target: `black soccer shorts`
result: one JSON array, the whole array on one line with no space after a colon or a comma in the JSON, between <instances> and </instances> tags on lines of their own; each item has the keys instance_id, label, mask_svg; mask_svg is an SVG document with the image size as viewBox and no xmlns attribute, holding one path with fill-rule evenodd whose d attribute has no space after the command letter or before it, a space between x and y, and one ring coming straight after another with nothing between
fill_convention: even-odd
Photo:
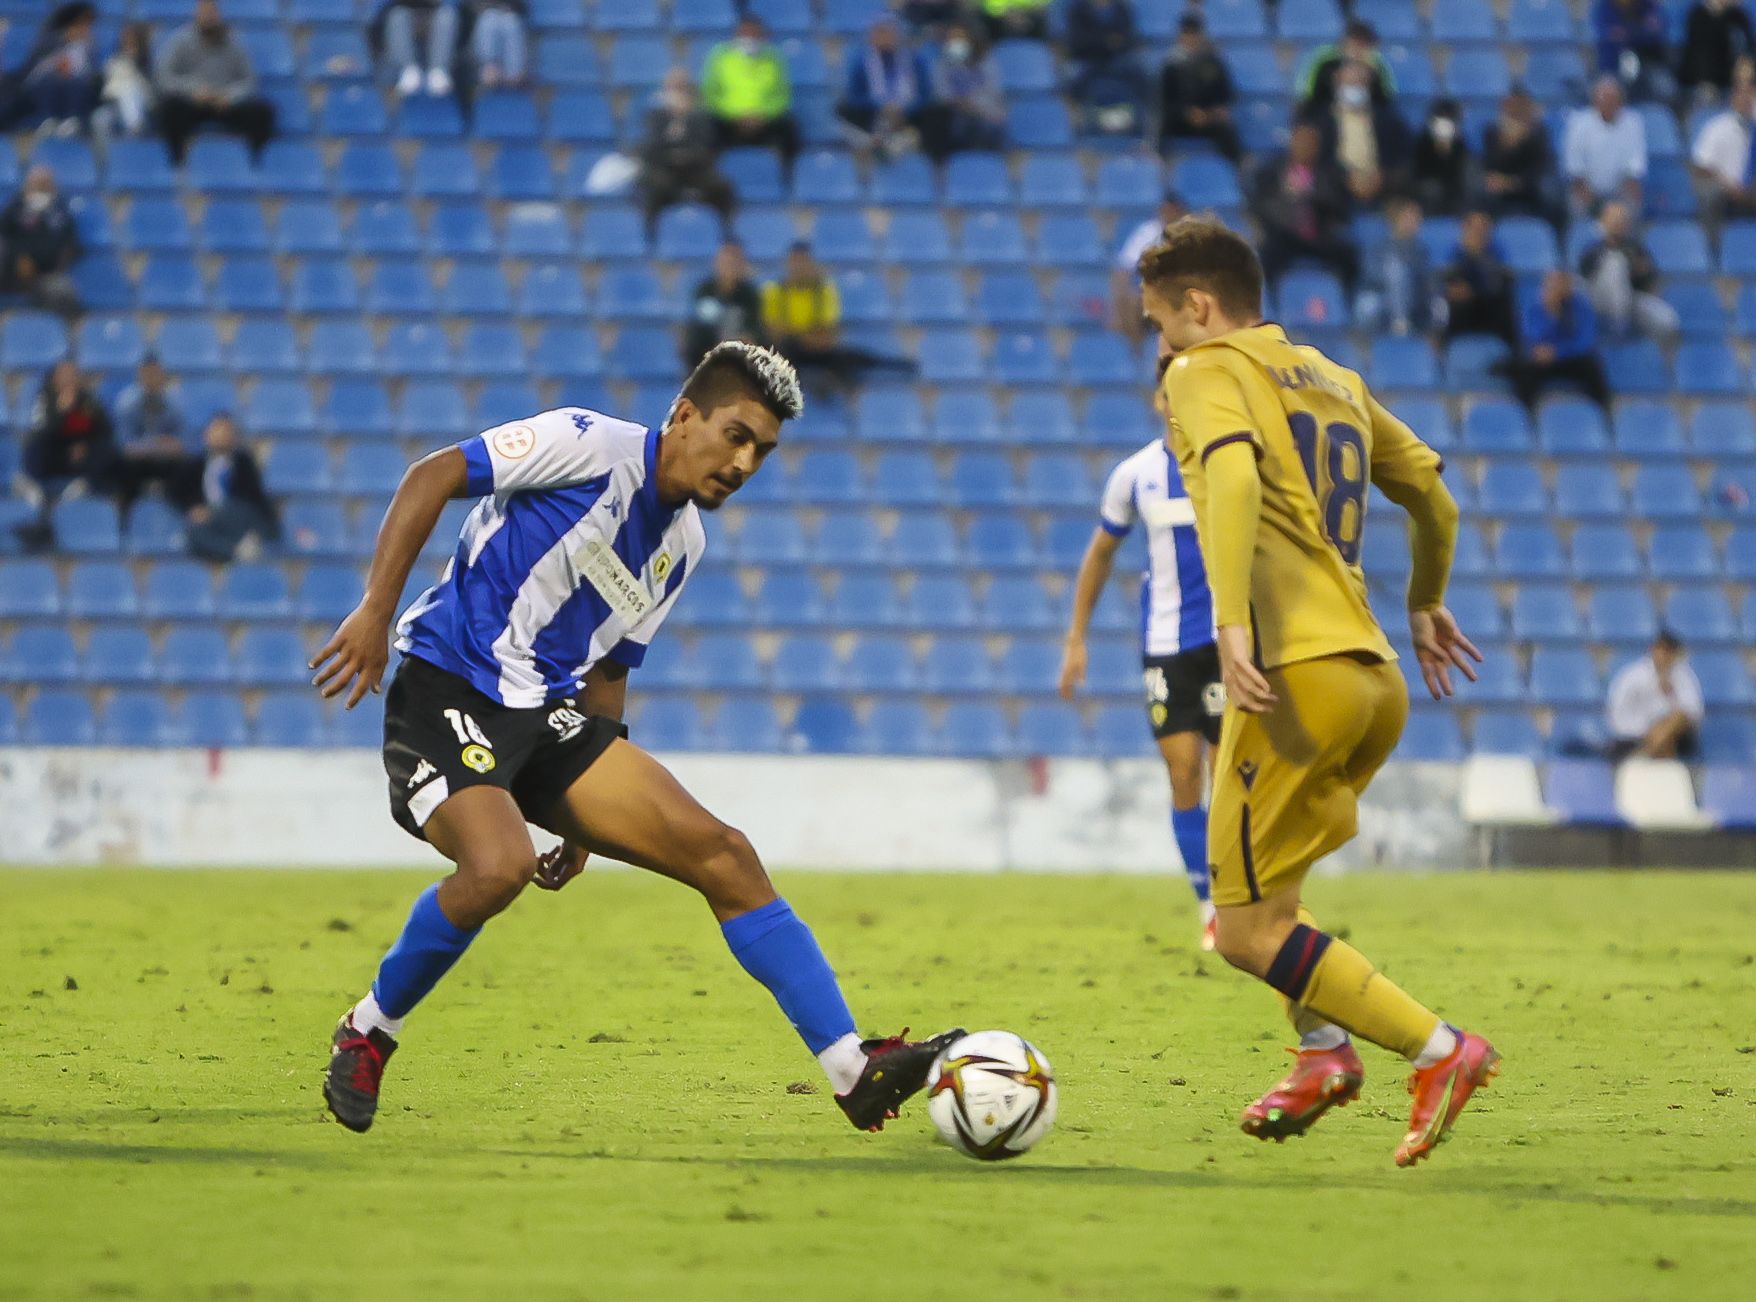
<instances>
[{"instance_id":1,"label":"black soccer shorts","mask_svg":"<svg viewBox=\"0 0 1756 1302\"><path fill-rule=\"evenodd\" d=\"M1169 656L1145 657L1143 677L1150 729L1157 740L1183 732L1200 732L1210 744L1217 744L1226 698L1215 644L1210 644Z\"/></svg>"},{"instance_id":2,"label":"black soccer shorts","mask_svg":"<svg viewBox=\"0 0 1756 1302\"><path fill-rule=\"evenodd\" d=\"M627 729L619 720L584 715L571 697L530 708L511 708L489 698L464 679L411 655L403 660L386 694L383 756L393 816L400 826L421 840L427 818L449 795L469 786L490 785L509 791L527 821L555 832L548 819L565 792Z\"/></svg>"}]
</instances>

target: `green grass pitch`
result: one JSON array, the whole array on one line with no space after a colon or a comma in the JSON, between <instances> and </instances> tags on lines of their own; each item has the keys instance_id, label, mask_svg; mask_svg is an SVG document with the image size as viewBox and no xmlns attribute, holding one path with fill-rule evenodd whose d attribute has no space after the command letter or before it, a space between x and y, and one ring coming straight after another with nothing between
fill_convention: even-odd
<instances>
[{"instance_id":1,"label":"green grass pitch","mask_svg":"<svg viewBox=\"0 0 1756 1302\"><path fill-rule=\"evenodd\" d=\"M1051 1056L1063 1090L1059 1127L1036 1152L1012 1164L977 1165L936 1144L919 1101L879 1136L852 1132L767 996L736 968L700 903L675 886L631 872L593 871L556 897L533 892L491 929L407 1029L376 1130L357 1138L326 1119L317 1089L329 1034L426 878L415 873L0 871L0 1298L826 1299L835 1302L962 1295L1015 1299L1750 1298L1756 1283L1756 877L1725 874L1363 875L1313 884L1317 914L1446 1014L1495 1038L1507 1069L1431 1162L1402 1173L1389 1160L1406 1118L1402 1065L1369 1049L1366 1096L1300 1142L1258 1145L1235 1130L1237 1109L1282 1072L1284 1025L1269 994L1193 949L1192 911L1179 880L1117 877L788 874L780 885L818 932L864 1025L875 1031L997 1025L1025 1032Z\"/></svg>"}]
</instances>

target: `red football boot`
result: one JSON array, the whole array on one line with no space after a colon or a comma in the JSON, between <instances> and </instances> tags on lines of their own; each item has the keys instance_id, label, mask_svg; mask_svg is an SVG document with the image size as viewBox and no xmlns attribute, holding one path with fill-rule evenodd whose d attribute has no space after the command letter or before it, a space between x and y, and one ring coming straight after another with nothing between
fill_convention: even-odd
<instances>
[{"instance_id":1,"label":"red football boot","mask_svg":"<svg viewBox=\"0 0 1756 1302\"><path fill-rule=\"evenodd\" d=\"M1453 1124L1475 1089L1485 1088L1500 1069L1501 1056L1487 1040L1471 1033L1456 1031L1458 1043L1452 1053L1432 1067L1414 1069L1407 1086L1414 1099L1409 1130L1394 1156L1398 1167L1413 1166L1446 1138Z\"/></svg>"},{"instance_id":2,"label":"red football boot","mask_svg":"<svg viewBox=\"0 0 1756 1302\"><path fill-rule=\"evenodd\" d=\"M1289 1075L1244 1111L1240 1124L1245 1134L1282 1143L1286 1137L1303 1135L1331 1107L1344 1106L1359 1096L1363 1080L1363 1064L1350 1041L1334 1049L1288 1050L1296 1054L1296 1065Z\"/></svg>"}]
</instances>

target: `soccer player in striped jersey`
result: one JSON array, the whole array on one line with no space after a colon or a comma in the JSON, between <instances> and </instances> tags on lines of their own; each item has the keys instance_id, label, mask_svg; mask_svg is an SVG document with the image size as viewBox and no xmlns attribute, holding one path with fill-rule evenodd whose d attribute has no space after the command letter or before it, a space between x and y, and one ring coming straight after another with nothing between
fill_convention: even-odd
<instances>
[{"instance_id":1,"label":"soccer player in striped jersey","mask_svg":"<svg viewBox=\"0 0 1756 1302\"><path fill-rule=\"evenodd\" d=\"M1110 576L1116 552L1137 521L1145 526L1148 550L1140 597L1143 674L1148 722L1170 775L1172 830L1201 913L1203 951L1215 946L1215 908L1211 901L1207 852L1204 764L1218 740L1225 695L1214 641L1213 605L1197 537L1194 510L1166 441L1159 437L1120 463L1106 482L1099 519L1079 567L1059 678L1060 695L1070 700L1087 676L1087 632L1093 611ZM1158 368L1161 378L1170 358L1163 354ZM1163 415L1162 394L1155 394L1155 408Z\"/></svg>"},{"instance_id":2,"label":"soccer player in striped jersey","mask_svg":"<svg viewBox=\"0 0 1756 1302\"><path fill-rule=\"evenodd\" d=\"M810 931L777 894L748 839L701 807L665 768L630 742L622 719L627 682L704 555L702 512L717 509L759 469L804 403L793 366L769 349L728 341L706 354L657 430L575 407L501 425L420 460L404 476L381 527L363 599L313 660L318 690L354 708L384 675L396 599L448 500L480 498L439 581L401 614L395 640L404 657L386 694L384 758L393 817L456 864L451 876L422 893L366 992L334 1032L324 1098L339 1122L358 1132L372 1125L384 1070L406 1016L529 882L558 891L594 851L669 876L702 893L740 965L768 989L829 1077L843 1111L857 1128L876 1131L923 1084L932 1059L961 1029L922 1042L860 1039L836 979ZM526 823L555 832L563 844L539 857Z\"/></svg>"}]
</instances>

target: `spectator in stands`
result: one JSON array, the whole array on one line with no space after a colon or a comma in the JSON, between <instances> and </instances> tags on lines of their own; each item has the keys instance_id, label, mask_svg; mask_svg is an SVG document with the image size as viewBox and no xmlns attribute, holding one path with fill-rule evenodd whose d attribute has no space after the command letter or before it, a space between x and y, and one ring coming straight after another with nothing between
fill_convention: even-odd
<instances>
[{"instance_id":1,"label":"spectator in stands","mask_svg":"<svg viewBox=\"0 0 1756 1302\"><path fill-rule=\"evenodd\" d=\"M28 169L19 191L0 213L0 254L4 259L4 271L0 278L0 290L23 294L39 306L66 314L78 311L78 293L69 273L83 252L76 223L66 199L59 192L54 174L47 164L38 163Z\"/></svg>"},{"instance_id":2,"label":"spectator in stands","mask_svg":"<svg viewBox=\"0 0 1756 1302\"><path fill-rule=\"evenodd\" d=\"M1715 224L1727 218L1756 215L1756 106L1756 82L1746 81L1734 85L1727 108L1704 123L1690 153L1693 168L1702 189L1707 217Z\"/></svg>"},{"instance_id":3,"label":"spectator in stands","mask_svg":"<svg viewBox=\"0 0 1756 1302\"><path fill-rule=\"evenodd\" d=\"M1355 324L1368 331L1402 336L1427 333L1445 320L1445 303L1421 233L1423 214L1420 204L1410 197L1397 197L1388 203L1389 238L1365 252L1362 285L1355 307Z\"/></svg>"},{"instance_id":4,"label":"spectator in stands","mask_svg":"<svg viewBox=\"0 0 1756 1302\"><path fill-rule=\"evenodd\" d=\"M1323 45L1313 51L1298 74L1296 82L1296 98L1304 109L1327 107L1334 99L1337 75L1345 64L1353 62L1364 63L1370 71L1369 86L1374 103L1387 103L1394 99L1396 88L1394 73L1380 50L1376 31L1369 22L1357 18L1348 23L1341 40Z\"/></svg>"},{"instance_id":5,"label":"spectator in stands","mask_svg":"<svg viewBox=\"0 0 1756 1302\"><path fill-rule=\"evenodd\" d=\"M185 441L184 415L168 384L168 377L156 354L148 353L140 360L135 379L117 398L114 424L118 438L118 485L123 506L131 504L150 484L160 484L179 507L188 506L186 498L197 462Z\"/></svg>"},{"instance_id":6,"label":"spectator in stands","mask_svg":"<svg viewBox=\"0 0 1756 1302\"><path fill-rule=\"evenodd\" d=\"M907 47L897 24L887 16L873 23L863 44L850 44L846 59L843 94L836 113L856 131L859 145L895 158L918 146L923 115L928 106L929 71L921 54Z\"/></svg>"},{"instance_id":7,"label":"spectator in stands","mask_svg":"<svg viewBox=\"0 0 1756 1302\"><path fill-rule=\"evenodd\" d=\"M920 121L923 149L937 162L958 151L998 150L1003 147L1006 115L1005 102L995 61L973 26L956 21L948 27L931 67L929 104Z\"/></svg>"},{"instance_id":8,"label":"spectator in stands","mask_svg":"<svg viewBox=\"0 0 1756 1302\"><path fill-rule=\"evenodd\" d=\"M528 0L466 0L471 26L471 51L479 84L486 89L520 85L525 81L528 64L528 38L525 24L528 17Z\"/></svg>"},{"instance_id":9,"label":"spectator in stands","mask_svg":"<svg viewBox=\"0 0 1756 1302\"><path fill-rule=\"evenodd\" d=\"M1717 101L1732 90L1735 72L1740 62L1756 58L1756 27L1741 0L1696 0L1688 12L1684 40L1679 55L1679 80L1684 91L1699 101Z\"/></svg>"},{"instance_id":10,"label":"spectator in stands","mask_svg":"<svg viewBox=\"0 0 1756 1302\"><path fill-rule=\"evenodd\" d=\"M1072 67L1067 86L1072 99L1098 128L1118 135L1137 131L1146 107L1146 82L1136 51L1138 34L1131 0L1075 0L1067 13L1064 28L1064 52Z\"/></svg>"},{"instance_id":11,"label":"spectator in stands","mask_svg":"<svg viewBox=\"0 0 1756 1302\"><path fill-rule=\"evenodd\" d=\"M1435 101L1415 143L1410 169L1410 185L1426 212L1455 217L1464 209L1470 178L1470 153L1461 127L1461 108L1456 100L1447 98Z\"/></svg>"},{"instance_id":12,"label":"spectator in stands","mask_svg":"<svg viewBox=\"0 0 1756 1302\"><path fill-rule=\"evenodd\" d=\"M113 488L116 456L111 417L72 361L63 359L50 369L42 384L23 443L22 462L25 495L34 500L38 516L15 530L20 540L28 549L37 550L53 545L51 513L57 500L70 491L105 493Z\"/></svg>"},{"instance_id":13,"label":"spectator in stands","mask_svg":"<svg viewBox=\"0 0 1756 1302\"><path fill-rule=\"evenodd\" d=\"M1362 62L1344 63L1335 76L1335 97L1329 105L1309 110L1306 118L1316 126L1321 137L1320 149L1324 160L1338 169L1355 201L1367 205L1376 205L1391 178L1399 175L1405 166L1407 154L1406 129L1392 104L1375 102L1370 91L1371 70Z\"/></svg>"},{"instance_id":14,"label":"spectator in stands","mask_svg":"<svg viewBox=\"0 0 1756 1302\"><path fill-rule=\"evenodd\" d=\"M1633 99L1669 101L1674 95L1674 79L1671 73L1664 10L1658 0L1597 0L1593 13L1597 52L1597 72L1617 77Z\"/></svg>"},{"instance_id":15,"label":"spectator in stands","mask_svg":"<svg viewBox=\"0 0 1756 1302\"><path fill-rule=\"evenodd\" d=\"M101 85L101 71L95 43L96 6L82 1L61 4L51 12L24 64L23 86L26 103L42 120L42 130L62 135L75 135L85 128L98 102Z\"/></svg>"},{"instance_id":16,"label":"spectator in stands","mask_svg":"<svg viewBox=\"0 0 1756 1302\"><path fill-rule=\"evenodd\" d=\"M194 21L173 34L166 45L157 72L160 124L174 162L182 165L191 135L203 124L213 124L244 139L256 158L274 134L275 112L270 102L254 94L256 82L249 55L222 17L216 0L197 0Z\"/></svg>"},{"instance_id":17,"label":"spectator in stands","mask_svg":"<svg viewBox=\"0 0 1756 1302\"><path fill-rule=\"evenodd\" d=\"M1165 228L1190 212L1176 190L1167 190L1155 215L1137 224L1120 246L1111 274L1111 306L1113 327L1138 348L1150 329L1143 316L1141 294L1137 268L1141 255L1162 237Z\"/></svg>"},{"instance_id":18,"label":"spectator in stands","mask_svg":"<svg viewBox=\"0 0 1756 1302\"><path fill-rule=\"evenodd\" d=\"M1294 261L1306 258L1331 268L1351 295L1358 275L1358 254L1346 230L1350 205L1347 179L1323 156L1319 128L1307 121L1294 126L1285 155L1265 161L1255 180L1251 208L1262 230L1261 254L1269 282L1276 282Z\"/></svg>"},{"instance_id":19,"label":"spectator in stands","mask_svg":"<svg viewBox=\"0 0 1756 1302\"><path fill-rule=\"evenodd\" d=\"M123 27L117 51L105 65L100 111L105 134L140 135L148 128L156 100L151 59L151 29L149 23L137 22Z\"/></svg>"},{"instance_id":20,"label":"spectator in stands","mask_svg":"<svg viewBox=\"0 0 1756 1302\"><path fill-rule=\"evenodd\" d=\"M655 230L660 212L681 201L700 200L715 209L728 229L735 204L734 189L715 164L713 119L698 106L694 87L686 70L673 68L665 77L655 106L649 111L640 152L639 186L649 237Z\"/></svg>"},{"instance_id":21,"label":"spectator in stands","mask_svg":"<svg viewBox=\"0 0 1756 1302\"><path fill-rule=\"evenodd\" d=\"M1516 86L1501 100L1498 116L1484 132L1481 164L1483 189L1488 209L1496 216L1519 215L1538 216L1558 224L1561 213L1555 194L1555 166L1552 145L1539 107L1523 86Z\"/></svg>"},{"instance_id":22,"label":"spectator in stands","mask_svg":"<svg viewBox=\"0 0 1756 1302\"><path fill-rule=\"evenodd\" d=\"M1646 655L1621 668L1610 681L1606 714L1611 738L1611 758L1618 761L1631 756L1658 759L1693 758L1698 748L1698 727L1705 713L1701 683L1687 660L1684 645L1672 632L1660 630Z\"/></svg>"},{"instance_id":23,"label":"spectator in stands","mask_svg":"<svg viewBox=\"0 0 1756 1302\"><path fill-rule=\"evenodd\" d=\"M186 512L186 538L192 554L217 563L231 560L243 551L246 555L262 543L272 543L280 537L278 509L265 490L261 470L253 452L241 442L232 415L221 411L211 418L203 434L204 453L200 459L198 497Z\"/></svg>"},{"instance_id":24,"label":"spectator in stands","mask_svg":"<svg viewBox=\"0 0 1756 1302\"><path fill-rule=\"evenodd\" d=\"M1458 244L1453 250L1442 275L1447 306L1446 338L1483 333L1495 336L1516 347L1514 304L1514 278L1494 233L1493 218L1484 210L1468 212L1461 223Z\"/></svg>"},{"instance_id":25,"label":"spectator in stands","mask_svg":"<svg viewBox=\"0 0 1756 1302\"><path fill-rule=\"evenodd\" d=\"M1204 138L1210 140L1224 156L1236 163L1242 152L1231 115L1236 92L1226 64L1206 32L1204 21L1199 13L1190 12L1180 18L1178 36L1161 69L1159 86L1160 106L1159 149L1167 154L1175 138Z\"/></svg>"},{"instance_id":26,"label":"spectator in stands","mask_svg":"<svg viewBox=\"0 0 1756 1302\"><path fill-rule=\"evenodd\" d=\"M690 317L684 332L682 360L685 373L692 371L706 353L718 343L733 339L763 344L761 293L751 277L744 251L737 242L727 241L717 251L712 272L698 283L693 294Z\"/></svg>"},{"instance_id":27,"label":"spectator in stands","mask_svg":"<svg viewBox=\"0 0 1756 1302\"><path fill-rule=\"evenodd\" d=\"M809 381L824 383L834 391L845 392L854 387L865 370L877 368L913 370L913 362L885 357L844 343L841 336L841 307L838 289L829 273L814 257L808 243L799 240L790 247L782 277L765 285L762 292L762 327L772 345L792 360Z\"/></svg>"},{"instance_id":28,"label":"spectator in stands","mask_svg":"<svg viewBox=\"0 0 1756 1302\"><path fill-rule=\"evenodd\" d=\"M388 68L396 73L396 92L405 98L422 92L438 98L452 94L453 87L452 69L456 63L459 37L459 16L456 0L388 0L374 20L375 35Z\"/></svg>"},{"instance_id":29,"label":"spectator in stands","mask_svg":"<svg viewBox=\"0 0 1756 1302\"><path fill-rule=\"evenodd\" d=\"M1599 215L1600 239L1582 254L1579 270L1594 309L1603 319L1611 335L1625 335L1638 332L1668 343L1681 332L1678 311L1655 292L1659 275L1655 262L1636 234L1631 214L1625 205L1613 202L1605 204Z\"/></svg>"},{"instance_id":30,"label":"spectator in stands","mask_svg":"<svg viewBox=\"0 0 1756 1302\"><path fill-rule=\"evenodd\" d=\"M1568 384L1581 390L1608 413L1611 394L1598 350L1596 316L1586 298L1576 290L1570 274L1557 268L1545 274L1539 295L1526 304L1521 325L1522 351L1495 368L1509 379L1516 397L1533 413L1542 394L1554 384Z\"/></svg>"},{"instance_id":31,"label":"spectator in stands","mask_svg":"<svg viewBox=\"0 0 1756 1302\"><path fill-rule=\"evenodd\" d=\"M1564 169L1569 189L1569 209L1574 220L1592 216L1603 202L1616 198L1627 203L1636 212L1642 211L1642 183L1647 171L1647 146L1643 119L1626 105L1621 82L1614 76L1604 75L1594 83L1591 107L1573 110L1568 119L1563 151Z\"/></svg>"},{"instance_id":32,"label":"spectator in stands","mask_svg":"<svg viewBox=\"0 0 1756 1302\"><path fill-rule=\"evenodd\" d=\"M1046 40L1048 36L1048 11L1053 0L980 0L980 7L990 41L1021 38Z\"/></svg>"},{"instance_id":33,"label":"spectator in stands","mask_svg":"<svg viewBox=\"0 0 1756 1302\"><path fill-rule=\"evenodd\" d=\"M935 34L946 25L964 16L967 10L963 0L901 0L897 7L901 18L917 31Z\"/></svg>"},{"instance_id":34,"label":"spectator in stands","mask_svg":"<svg viewBox=\"0 0 1756 1302\"><path fill-rule=\"evenodd\" d=\"M709 53L703 74L702 101L713 119L718 147L768 147L776 149L789 170L801 144L797 124L791 112L792 92L788 70L780 50L769 40L762 19L747 13L740 20L733 39L716 45Z\"/></svg>"}]
</instances>

